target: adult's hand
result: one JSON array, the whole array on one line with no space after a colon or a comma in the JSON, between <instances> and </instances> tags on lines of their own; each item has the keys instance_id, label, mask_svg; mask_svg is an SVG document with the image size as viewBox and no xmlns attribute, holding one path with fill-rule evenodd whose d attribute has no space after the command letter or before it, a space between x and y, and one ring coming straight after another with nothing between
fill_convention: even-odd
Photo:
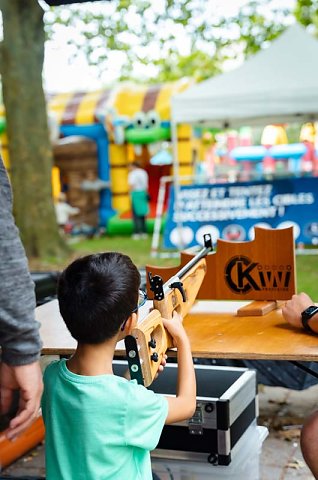
<instances>
[{"instance_id":1,"label":"adult's hand","mask_svg":"<svg viewBox=\"0 0 318 480\"><path fill-rule=\"evenodd\" d=\"M0 401L1 413L7 413L11 407L14 391L19 390L19 408L16 416L10 422L7 436L11 439L15 437L29 426L38 415L43 388L42 375L39 362L35 362L30 364L18 366L12 366L2 362L0 365Z\"/></svg>"},{"instance_id":2,"label":"adult's hand","mask_svg":"<svg viewBox=\"0 0 318 480\"><path fill-rule=\"evenodd\" d=\"M287 301L285 305L282 309L282 313L286 321L288 321L292 325L299 328L302 328L301 313L308 307L314 304L312 300L307 294L302 292L303 293L293 295L291 299Z\"/></svg>"}]
</instances>

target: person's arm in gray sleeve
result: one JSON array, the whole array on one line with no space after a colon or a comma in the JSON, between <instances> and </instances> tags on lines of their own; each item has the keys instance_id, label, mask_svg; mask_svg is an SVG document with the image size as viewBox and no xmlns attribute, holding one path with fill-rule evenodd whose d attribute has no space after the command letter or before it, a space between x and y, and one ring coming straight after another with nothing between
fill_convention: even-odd
<instances>
[{"instance_id":1,"label":"person's arm in gray sleeve","mask_svg":"<svg viewBox=\"0 0 318 480\"><path fill-rule=\"evenodd\" d=\"M19 409L15 417L10 421L9 428L6 432L7 438L13 438L27 428L38 414L43 387L42 376L38 359L40 354L41 344L39 333L39 325L35 318L35 297L34 286L28 268L27 260L12 213L12 194L6 171L0 157L0 312L0 340L1 352L0 375L0 410L3 414L8 412L12 403L14 391L19 390Z\"/></svg>"},{"instance_id":2,"label":"person's arm in gray sleeve","mask_svg":"<svg viewBox=\"0 0 318 480\"><path fill-rule=\"evenodd\" d=\"M27 260L12 213L12 198L11 189L5 169L0 159L0 276L1 280L0 287L0 344L2 348L2 360L10 365L20 365L32 363L39 358L41 347L39 332L39 324L35 319L35 299L34 284L28 269Z\"/></svg>"}]
</instances>

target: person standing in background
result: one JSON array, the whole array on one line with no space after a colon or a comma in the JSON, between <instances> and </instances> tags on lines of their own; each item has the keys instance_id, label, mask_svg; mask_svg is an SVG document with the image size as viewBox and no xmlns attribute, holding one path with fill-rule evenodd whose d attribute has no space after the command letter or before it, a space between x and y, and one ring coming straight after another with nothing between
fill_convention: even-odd
<instances>
[{"instance_id":1,"label":"person standing in background","mask_svg":"<svg viewBox=\"0 0 318 480\"><path fill-rule=\"evenodd\" d=\"M36 303L34 285L29 272L27 258L12 213L12 193L6 170L0 156L0 305L0 341L1 351L0 374L0 405L2 414L6 414L11 410L15 392L19 390L19 408L17 414L10 422L7 436L12 439L27 428L38 414L43 387L39 358L42 346L39 334L39 324L35 319L35 309Z\"/></svg>"},{"instance_id":2,"label":"person standing in background","mask_svg":"<svg viewBox=\"0 0 318 480\"><path fill-rule=\"evenodd\" d=\"M149 180L147 172L141 168L138 162L134 162L129 165L128 182L130 191L132 211L134 227L134 232L132 236L133 239L147 238L146 223L146 217L149 212L149 201L148 186Z\"/></svg>"},{"instance_id":3,"label":"person standing in background","mask_svg":"<svg viewBox=\"0 0 318 480\"><path fill-rule=\"evenodd\" d=\"M72 207L71 205L67 203L66 199L66 195L64 192L60 192L57 201L54 206L55 206L55 210L57 222L59 227L62 232L66 233L68 229L71 230L70 225L70 216L77 215L80 211L80 209L76 207Z\"/></svg>"}]
</instances>

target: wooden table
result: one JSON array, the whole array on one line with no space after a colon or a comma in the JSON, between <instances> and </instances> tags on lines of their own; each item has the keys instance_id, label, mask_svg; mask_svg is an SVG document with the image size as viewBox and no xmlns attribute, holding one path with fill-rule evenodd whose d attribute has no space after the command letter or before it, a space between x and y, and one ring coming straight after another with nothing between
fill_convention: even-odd
<instances>
[{"instance_id":1,"label":"wooden table","mask_svg":"<svg viewBox=\"0 0 318 480\"><path fill-rule=\"evenodd\" d=\"M191 342L193 357L204 358L257 359L274 360L318 361L318 336L314 336L293 327L284 321L280 309L275 310L263 316L257 316L240 317L235 314L237 310L249 302L217 301L197 301L184 321L185 327ZM36 316L41 325L40 333L43 341L43 354L50 354L67 355L72 353L76 347L76 343L69 334L59 313L57 299L36 308ZM116 349L116 355L125 356L124 342L119 342ZM150 301L140 310L140 318L147 314L152 303Z\"/></svg>"}]
</instances>

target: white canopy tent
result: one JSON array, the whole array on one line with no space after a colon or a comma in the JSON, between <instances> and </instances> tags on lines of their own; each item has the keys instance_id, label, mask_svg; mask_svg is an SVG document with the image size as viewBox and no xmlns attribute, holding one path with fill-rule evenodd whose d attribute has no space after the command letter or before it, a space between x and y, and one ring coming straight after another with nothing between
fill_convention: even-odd
<instances>
[{"instance_id":1,"label":"white canopy tent","mask_svg":"<svg viewBox=\"0 0 318 480\"><path fill-rule=\"evenodd\" d=\"M266 49L262 50L254 56L249 59L239 68L204 81L191 87L184 92L173 96L171 113L174 173L175 211L179 210L178 203L180 186L178 153L177 144L177 125L183 123L187 124L208 125L217 128L234 128L244 125L255 126L273 123L314 121L318 115L318 41L303 28L298 23L287 29L283 34ZM180 243L182 247L181 232L181 225L177 225L180 229Z\"/></svg>"},{"instance_id":2,"label":"white canopy tent","mask_svg":"<svg viewBox=\"0 0 318 480\"><path fill-rule=\"evenodd\" d=\"M215 127L225 128L229 127L233 128L245 125L264 125L271 123L313 121L318 115L318 42L299 25L295 24L288 29L266 49L262 50L238 68L207 80L193 86L172 98L172 123L205 123Z\"/></svg>"}]
</instances>

